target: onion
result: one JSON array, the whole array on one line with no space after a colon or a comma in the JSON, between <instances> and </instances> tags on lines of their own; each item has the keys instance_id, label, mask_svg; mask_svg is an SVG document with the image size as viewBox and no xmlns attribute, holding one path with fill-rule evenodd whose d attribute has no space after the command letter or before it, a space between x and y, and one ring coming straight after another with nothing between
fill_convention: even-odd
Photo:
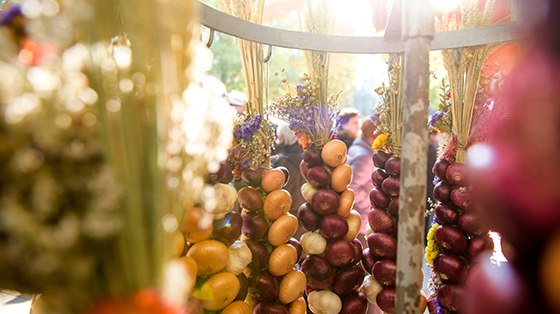
<instances>
[{"instance_id":1,"label":"onion","mask_svg":"<svg viewBox=\"0 0 560 314\"><path fill-rule=\"evenodd\" d=\"M467 249L467 254L470 259L475 262L480 262L484 258L488 257L491 255L494 248L494 243L492 239L486 234L482 234L475 237L470 240Z\"/></svg>"},{"instance_id":2,"label":"onion","mask_svg":"<svg viewBox=\"0 0 560 314\"><path fill-rule=\"evenodd\" d=\"M365 295L370 303L375 304L376 304L376 297L377 295L383 288L375 279L371 274L365 276L362 288L361 290Z\"/></svg>"},{"instance_id":3,"label":"onion","mask_svg":"<svg viewBox=\"0 0 560 314\"><path fill-rule=\"evenodd\" d=\"M439 254L433 261L433 269L436 274L444 280L446 281L459 283L464 281L466 278L468 270L466 265L461 258L453 254L447 254Z\"/></svg>"},{"instance_id":4,"label":"onion","mask_svg":"<svg viewBox=\"0 0 560 314\"><path fill-rule=\"evenodd\" d=\"M367 272L371 274L373 266L379 259L378 257L373 254L372 250L368 247L363 250L362 259L361 258L362 264L362 265Z\"/></svg>"},{"instance_id":5,"label":"onion","mask_svg":"<svg viewBox=\"0 0 560 314\"><path fill-rule=\"evenodd\" d=\"M345 298L342 302L342 308L339 314L366 314L368 307L368 301L366 297L363 293L355 292Z\"/></svg>"},{"instance_id":6,"label":"onion","mask_svg":"<svg viewBox=\"0 0 560 314\"><path fill-rule=\"evenodd\" d=\"M313 194L311 201L312 207L318 214L325 215L336 213L338 209L339 205L339 197L337 193L333 190L324 188L326 189L318 189L316 193Z\"/></svg>"},{"instance_id":7,"label":"onion","mask_svg":"<svg viewBox=\"0 0 560 314\"><path fill-rule=\"evenodd\" d=\"M429 313L430 314L438 314L438 306L437 301L434 296L434 298L429 300L427 305Z\"/></svg>"},{"instance_id":8,"label":"onion","mask_svg":"<svg viewBox=\"0 0 560 314\"><path fill-rule=\"evenodd\" d=\"M351 241L354 246L355 250L355 255L353 260L352 263L355 264L359 263L361 261L363 253L363 247L359 239L354 239Z\"/></svg>"},{"instance_id":9,"label":"onion","mask_svg":"<svg viewBox=\"0 0 560 314\"><path fill-rule=\"evenodd\" d=\"M387 313L395 313L395 305L396 293L396 289L392 287L387 287L385 288L384 288L378 293L376 298L376 302L379 308L383 311Z\"/></svg>"},{"instance_id":10,"label":"onion","mask_svg":"<svg viewBox=\"0 0 560 314\"><path fill-rule=\"evenodd\" d=\"M450 200L450 195L453 188L450 184L444 181L439 181L434 187L433 191L433 195L434 199L440 202L445 203L449 202Z\"/></svg>"},{"instance_id":11,"label":"onion","mask_svg":"<svg viewBox=\"0 0 560 314\"><path fill-rule=\"evenodd\" d=\"M260 242L252 240L247 240L243 242L245 242L251 251L252 255L252 262L247 267L253 270L258 270L263 268L268 265L268 261L270 256L270 254L268 250L264 244Z\"/></svg>"},{"instance_id":12,"label":"onion","mask_svg":"<svg viewBox=\"0 0 560 314\"><path fill-rule=\"evenodd\" d=\"M341 267L345 266L349 264L354 260L355 256L355 250L354 246L351 241L343 238L340 238L333 241L327 245L325 252L325 259L334 267Z\"/></svg>"},{"instance_id":13,"label":"onion","mask_svg":"<svg viewBox=\"0 0 560 314\"><path fill-rule=\"evenodd\" d=\"M213 234L214 239L219 241L223 243L228 247L236 241L240 236L243 223L243 217L238 213L234 212L230 212L223 218L219 220L214 221L213 228Z\"/></svg>"},{"instance_id":14,"label":"onion","mask_svg":"<svg viewBox=\"0 0 560 314\"><path fill-rule=\"evenodd\" d=\"M334 282L334 273L331 267L328 262L324 259L316 255L312 255L307 257L304 261L301 266L301 270L306 274L307 280L307 288L317 290L322 290L327 288L331 286Z\"/></svg>"},{"instance_id":15,"label":"onion","mask_svg":"<svg viewBox=\"0 0 560 314\"><path fill-rule=\"evenodd\" d=\"M219 169L215 172L210 172L207 177L206 179L206 183L210 185L213 185L220 181L220 179L224 176L225 172L225 168L222 165L227 163L221 161ZM226 184L228 183L230 182L226 182Z\"/></svg>"},{"instance_id":16,"label":"onion","mask_svg":"<svg viewBox=\"0 0 560 314\"><path fill-rule=\"evenodd\" d=\"M455 254L459 255L463 253L466 249L468 244L468 240L466 236L459 229L449 226L441 226L436 229L435 234L436 239L438 243L444 250L449 251Z\"/></svg>"},{"instance_id":17,"label":"onion","mask_svg":"<svg viewBox=\"0 0 560 314\"><path fill-rule=\"evenodd\" d=\"M224 184L228 184L232 182L234 178L231 166L226 162L222 162L220 166L224 168L224 173L219 182Z\"/></svg>"},{"instance_id":18,"label":"onion","mask_svg":"<svg viewBox=\"0 0 560 314\"><path fill-rule=\"evenodd\" d=\"M397 271L396 261L391 259L383 259L378 261L373 265L372 270L372 274L376 280L376 281L386 287L394 287L396 282L396 269Z\"/></svg>"},{"instance_id":19,"label":"onion","mask_svg":"<svg viewBox=\"0 0 560 314\"><path fill-rule=\"evenodd\" d=\"M306 161L302 160L299 165L299 169L301 174L303 178L307 180L307 173L309 169L309 168L305 162Z\"/></svg>"},{"instance_id":20,"label":"onion","mask_svg":"<svg viewBox=\"0 0 560 314\"><path fill-rule=\"evenodd\" d=\"M375 167L380 168L384 168L386 162L391 156L392 155L383 151L375 151L372 156L372 157Z\"/></svg>"},{"instance_id":21,"label":"onion","mask_svg":"<svg viewBox=\"0 0 560 314\"><path fill-rule=\"evenodd\" d=\"M437 218L439 223L443 225L451 225L456 224L456 223L458 219L459 215L452 205L446 204L438 204L435 208L435 214Z\"/></svg>"},{"instance_id":22,"label":"onion","mask_svg":"<svg viewBox=\"0 0 560 314\"><path fill-rule=\"evenodd\" d=\"M370 191L369 198L370 196L370 201L373 206L380 208L386 208L389 203L390 199L388 195L386 194L381 190L375 187Z\"/></svg>"},{"instance_id":23,"label":"onion","mask_svg":"<svg viewBox=\"0 0 560 314\"><path fill-rule=\"evenodd\" d=\"M369 211L368 216L368 221L371 228L374 232L389 233L393 228L393 221L391 217L388 213L381 209L374 207Z\"/></svg>"},{"instance_id":24,"label":"onion","mask_svg":"<svg viewBox=\"0 0 560 314\"><path fill-rule=\"evenodd\" d=\"M396 221L393 227L392 233L395 239L398 239L398 227L399 221Z\"/></svg>"},{"instance_id":25,"label":"onion","mask_svg":"<svg viewBox=\"0 0 560 314\"><path fill-rule=\"evenodd\" d=\"M244 187L238 191L238 201L241 206L252 212L256 212L262 209L264 203L260 193L256 189L248 187Z\"/></svg>"},{"instance_id":26,"label":"onion","mask_svg":"<svg viewBox=\"0 0 560 314\"><path fill-rule=\"evenodd\" d=\"M367 239L368 245L371 251L377 256L381 258L392 259L396 259L397 248L397 244L396 240L389 235L384 233L372 233Z\"/></svg>"},{"instance_id":27,"label":"onion","mask_svg":"<svg viewBox=\"0 0 560 314\"><path fill-rule=\"evenodd\" d=\"M274 276L266 272L262 271L253 271L248 274L249 292L250 294L259 299L267 301L272 301L276 299L279 294L279 285Z\"/></svg>"},{"instance_id":28,"label":"onion","mask_svg":"<svg viewBox=\"0 0 560 314\"><path fill-rule=\"evenodd\" d=\"M382 182L389 176L385 171L385 170L378 168L376 168L372 173L371 177L372 181L372 182L376 187L380 189L381 187Z\"/></svg>"},{"instance_id":29,"label":"onion","mask_svg":"<svg viewBox=\"0 0 560 314\"><path fill-rule=\"evenodd\" d=\"M245 300L246 297L248 292L248 288L249 288L247 276L242 272L238 275L237 276L237 280L238 278L240 284L240 288L238 293L234 300Z\"/></svg>"},{"instance_id":30,"label":"onion","mask_svg":"<svg viewBox=\"0 0 560 314\"><path fill-rule=\"evenodd\" d=\"M313 196L317 191L310 183L306 182L301 187L301 194L305 200L306 202L311 203L312 198Z\"/></svg>"},{"instance_id":31,"label":"onion","mask_svg":"<svg viewBox=\"0 0 560 314\"><path fill-rule=\"evenodd\" d=\"M300 225L307 231L314 231L318 229L320 225L322 219L322 215L317 214L312 208L309 203L303 203L299 208L297 212L297 217Z\"/></svg>"},{"instance_id":32,"label":"onion","mask_svg":"<svg viewBox=\"0 0 560 314\"><path fill-rule=\"evenodd\" d=\"M450 164L446 171L446 175L445 177L452 185L464 187L468 186L469 184L467 176L467 172L468 170L466 165L462 163L457 162Z\"/></svg>"},{"instance_id":33,"label":"onion","mask_svg":"<svg viewBox=\"0 0 560 314\"><path fill-rule=\"evenodd\" d=\"M363 268L359 266L355 265L350 265L339 270L336 275L333 286L333 291L339 295L339 296L343 297L355 291L359 290L362 285L364 279L366 274Z\"/></svg>"},{"instance_id":34,"label":"onion","mask_svg":"<svg viewBox=\"0 0 560 314\"><path fill-rule=\"evenodd\" d=\"M241 178L244 182L250 186L255 187L255 188L260 186L262 178L262 169L260 169L256 170L251 168L247 168L243 170L241 174Z\"/></svg>"},{"instance_id":35,"label":"onion","mask_svg":"<svg viewBox=\"0 0 560 314\"><path fill-rule=\"evenodd\" d=\"M445 179L446 177L446 171L450 164L449 161L448 161L444 159L438 159L434 164L432 171L438 178Z\"/></svg>"},{"instance_id":36,"label":"onion","mask_svg":"<svg viewBox=\"0 0 560 314\"><path fill-rule=\"evenodd\" d=\"M281 170L284 175L284 183L282 187L280 188L284 188L287 184L290 178L290 173L288 169L286 167L282 166L279 166L274 169Z\"/></svg>"},{"instance_id":37,"label":"onion","mask_svg":"<svg viewBox=\"0 0 560 314\"><path fill-rule=\"evenodd\" d=\"M331 181L331 176L327 170L321 166L313 166L315 167L311 167L307 173L307 180L313 187L318 189L320 188L324 188L330 185Z\"/></svg>"},{"instance_id":38,"label":"onion","mask_svg":"<svg viewBox=\"0 0 560 314\"><path fill-rule=\"evenodd\" d=\"M287 243L295 247L297 252L297 260L299 261L301 257L302 253L302 247L300 243L297 239L293 238L290 238Z\"/></svg>"},{"instance_id":39,"label":"onion","mask_svg":"<svg viewBox=\"0 0 560 314\"><path fill-rule=\"evenodd\" d=\"M323 218L320 223L320 233L327 239L335 239L343 237L346 235L349 229L348 224L345 219L341 216L337 214L331 214L324 217Z\"/></svg>"},{"instance_id":40,"label":"onion","mask_svg":"<svg viewBox=\"0 0 560 314\"><path fill-rule=\"evenodd\" d=\"M303 151L302 158L306 165L310 168L314 166L322 165L321 153L314 147L310 146Z\"/></svg>"},{"instance_id":41,"label":"onion","mask_svg":"<svg viewBox=\"0 0 560 314\"><path fill-rule=\"evenodd\" d=\"M399 157L391 157L386 161L385 166L385 171L391 176L395 177L399 177L400 175L401 162L401 158Z\"/></svg>"},{"instance_id":42,"label":"onion","mask_svg":"<svg viewBox=\"0 0 560 314\"><path fill-rule=\"evenodd\" d=\"M386 194L392 197L395 197L399 195L400 185L400 178L398 177L390 177L386 179L385 179L382 184L382 191Z\"/></svg>"},{"instance_id":43,"label":"onion","mask_svg":"<svg viewBox=\"0 0 560 314\"><path fill-rule=\"evenodd\" d=\"M282 305L276 302L270 301L265 301L257 304L253 310L252 314L289 314L289 311Z\"/></svg>"},{"instance_id":44,"label":"onion","mask_svg":"<svg viewBox=\"0 0 560 314\"><path fill-rule=\"evenodd\" d=\"M398 218L399 204L399 197L392 198L388 205L387 210L388 208L388 213L393 217Z\"/></svg>"},{"instance_id":45,"label":"onion","mask_svg":"<svg viewBox=\"0 0 560 314\"><path fill-rule=\"evenodd\" d=\"M488 231L488 230L482 227L480 220L479 213L475 211L467 211L462 214L458 219L458 228L462 231L468 235L479 235L484 233Z\"/></svg>"},{"instance_id":46,"label":"onion","mask_svg":"<svg viewBox=\"0 0 560 314\"><path fill-rule=\"evenodd\" d=\"M453 189L450 194L450 198L453 204L463 211L468 209L471 201L471 192L466 190L467 189L463 188L458 187L458 188Z\"/></svg>"},{"instance_id":47,"label":"onion","mask_svg":"<svg viewBox=\"0 0 560 314\"><path fill-rule=\"evenodd\" d=\"M360 215L360 213L355 210L351 210L347 217L345 218L348 224L348 229L349 227L347 234L343 237L349 240L354 240L359 233L360 235L360 231L362 223L362 219Z\"/></svg>"},{"instance_id":48,"label":"onion","mask_svg":"<svg viewBox=\"0 0 560 314\"><path fill-rule=\"evenodd\" d=\"M437 293L438 300L442 306L453 311L461 310L461 306L459 303L464 300L464 288L457 284L452 284L448 283L441 286Z\"/></svg>"},{"instance_id":49,"label":"onion","mask_svg":"<svg viewBox=\"0 0 560 314\"><path fill-rule=\"evenodd\" d=\"M268 229L268 223L265 218L256 213L252 212L245 212L242 216L243 220L242 233L246 236L251 239L255 239L257 240L262 238L266 233Z\"/></svg>"},{"instance_id":50,"label":"onion","mask_svg":"<svg viewBox=\"0 0 560 314\"><path fill-rule=\"evenodd\" d=\"M340 194L339 201L339 206L336 213L344 217L347 217L351 210L354 208L355 204L355 194L354 190L350 189L346 189Z\"/></svg>"}]
</instances>

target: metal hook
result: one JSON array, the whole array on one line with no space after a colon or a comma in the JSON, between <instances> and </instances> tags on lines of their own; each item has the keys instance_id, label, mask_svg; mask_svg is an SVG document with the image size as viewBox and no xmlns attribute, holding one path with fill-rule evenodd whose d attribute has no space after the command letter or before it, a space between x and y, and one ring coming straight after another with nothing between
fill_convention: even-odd
<instances>
[{"instance_id":1,"label":"metal hook","mask_svg":"<svg viewBox=\"0 0 560 314\"><path fill-rule=\"evenodd\" d=\"M210 28L209 38L207 44L206 43L207 48L210 48L213 42L214 38L214 31L215 33L214 29Z\"/></svg>"},{"instance_id":2,"label":"metal hook","mask_svg":"<svg viewBox=\"0 0 560 314\"><path fill-rule=\"evenodd\" d=\"M268 52L266 57L265 57L263 61L265 62L263 63L267 63L270 59L272 54L272 46L270 45L268 45Z\"/></svg>"}]
</instances>

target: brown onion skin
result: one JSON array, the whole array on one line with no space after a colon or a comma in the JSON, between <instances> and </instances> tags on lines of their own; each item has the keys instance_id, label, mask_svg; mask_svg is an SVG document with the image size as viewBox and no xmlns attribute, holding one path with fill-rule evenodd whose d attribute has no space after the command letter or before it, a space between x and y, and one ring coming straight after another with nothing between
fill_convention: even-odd
<instances>
[{"instance_id":1,"label":"brown onion skin","mask_svg":"<svg viewBox=\"0 0 560 314\"><path fill-rule=\"evenodd\" d=\"M451 164L446 170L446 174L445 178L453 185L456 186L465 187L469 185L469 179L467 178L467 174L468 170L466 165L463 163L456 162Z\"/></svg>"},{"instance_id":2,"label":"brown onion skin","mask_svg":"<svg viewBox=\"0 0 560 314\"><path fill-rule=\"evenodd\" d=\"M297 256L297 260L299 261L301 257L302 253L302 247L300 243L297 239L293 238L290 238L287 243L295 247L296 248Z\"/></svg>"},{"instance_id":3,"label":"brown onion skin","mask_svg":"<svg viewBox=\"0 0 560 314\"><path fill-rule=\"evenodd\" d=\"M325 250L325 258L328 262L328 263L334 267L342 267L350 264L354 260L355 256L355 250L354 246L351 241L343 238L340 238L333 241L328 244Z\"/></svg>"},{"instance_id":4,"label":"brown onion skin","mask_svg":"<svg viewBox=\"0 0 560 314\"><path fill-rule=\"evenodd\" d=\"M363 254L363 247L359 239L356 238L351 241L354 246L355 250L355 256L352 262L352 264L356 264L360 262L362 258Z\"/></svg>"},{"instance_id":5,"label":"brown onion skin","mask_svg":"<svg viewBox=\"0 0 560 314\"><path fill-rule=\"evenodd\" d=\"M436 176L441 179L446 179L446 171L450 164L450 162L444 159L438 159L434 164L432 170L435 175Z\"/></svg>"},{"instance_id":6,"label":"brown onion skin","mask_svg":"<svg viewBox=\"0 0 560 314\"><path fill-rule=\"evenodd\" d=\"M375 151L372 155L372 159L374 163L375 167L380 168L384 168L386 162L391 156L392 155L383 151Z\"/></svg>"},{"instance_id":7,"label":"brown onion skin","mask_svg":"<svg viewBox=\"0 0 560 314\"><path fill-rule=\"evenodd\" d=\"M464 299L464 288L457 284L450 283L446 283L441 286L437 293L438 300L442 306L454 311L461 311L462 307L461 303Z\"/></svg>"},{"instance_id":8,"label":"brown onion skin","mask_svg":"<svg viewBox=\"0 0 560 314\"><path fill-rule=\"evenodd\" d=\"M396 289L392 287L385 287L377 294L376 298L376 302L380 309L385 312L388 313L395 313L395 311Z\"/></svg>"},{"instance_id":9,"label":"brown onion skin","mask_svg":"<svg viewBox=\"0 0 560 314\"><path fill-rule=\"evenodd\" d=\"M234 301L239 300L243 301L244 300L245 300L248 293L248 290L249 286L247 277L242 271L237 277L240 283L240 288L238 293Z\"/></svg>"},{"instance_id":10,"label":"brown onion skin","mask_svg":"<svg viewBox=\"0 0 560 314\"><path fill-rule=\"evenodd\" d=\"M370 274L372 273L372 269L374 264L379 260L379 258L373 254L369 247L363 250L362 258L361 259L362 265L366 271Z\"/></svg>"},{"instance_id":11,"label":"brown onion skin","mask_svg":"<svg viewBox=\"0 0 560 314\"><path fill-rule=\"evenodd\" d=\"M367 239L368 245L372 253L379 257L379 258L394 259L396 258L397 250L397 244L396 240L389 235L384 233L374 233L369 235Z\"/></svg>"},{"instance_id":12,"label":"brown onion skin","mask_svg":"<svg viewBox=\"0 0 560 314\"><path fill-rule=\"evenodd\" d=\"M306 176L307 180L313 187L317 189L324 188L330 185L331 181L331 176L326 169L321 166L312 166L308 171Z\"/></svg>"},{"instance_id":13,"label":"brown onion skin","mask_svg":"<svg viewBox=\"0 0 560 314\"><path fill-rule=\"evenodd\" d=\"M326 189L318 189L313 195L311 200L311 204L314 211L320 215L324 215L333 214L337 212L339 205L339 196L334 190L325 188Z\"/></svg>"},{"instance_id":14,"label":"brown onion skin","mask_svg":"<svg viewBox=\"0 0 560 314\"><path fill-rule=\"evenodd\" d=\"M347 234L349 229L348 224L344 217L337 214L331 214L326 216L321 220L319 229L321 234L324 237L329 240L337 239L343 237Z\"/></svg>"},{"instance_id":15,"label":"brown onion skin","mask_svg":"<svg viewBox=\"0 0 560 314\"><path fill-rule=\"evenodd\" d=\"M249 238L257 240L263 238L266 233L267 233L268 229L268 223L265 218L256 213L252 212L247 212L242 215L243 220L242 233Z\"/></svg>"},{"instance_id":16,"label":"brown onion skin","mask_svg":"<svg viewBox=\"0 0 560 314\"><path fill-rule=\"evenodd\" d=\"M314 290L322 290L327 288L331 286L334 282L334 273L332 268L328 262L324 259L316 255L311 255L306 258L303 262L301 266L301 271L304 272L307 278L307 288Z\"/></svg>"},{"instance_id":17,"label":"brown onion skin","mask_svg":"<svg viewBox=\"0 0 560 314\"><path fill-rule=\"evenodd\" d=\"M376 262L373 266L372 270L372 274L377 281L385 287L394 287L396 283L396 272L397 268L395 260L387 259L383 259Z\"/></svg>"},{"instance_id":18,"label":"brown onion skin","mask_svg":"<svg viewBox=\"0 0 560 314\"><path fill-rule=\"evenodd\" d=\"M241 206L246 209L250 211L255 212L259 211L263 209L263 205L264 203L260 193L256 189L248 187L244 187L238 191L238 201Z\"/></svg>"},{"instance_id":19,"label":"brown onion skin","mask_svg":"<svg viewBox=\"0 0 560 314\"><path fill-rule=\"evenodd\" d=\"M494 243L492 239L486 234L482 234L472 238L469 242L467 249L467 254L470 259L474 262L480 262L484 258L488 257L492 254L494 247Z\"/></svg>"},{"instance_id":20,"label":"brown onion skin","mask_svg":"<svg viewBox=\"0 0 560 314\"><path fill-rule=\"evenodd\" d=\"M256 170L251 168L247 168L242 171L241 175L241 179L248 185L256 188L260 186L262 178L262 170L260 169Z\"/></svg>"},{"instance_id":21,"label":"brown onion skin","mask_svg":"<svg viewBox=\"0 0 560 314\"><path fill-rule=\"evenodd\" d=\"M387 174L393 177L397 177L400 176L401 162L401 158L399 157L390 157L386 162L384 167Z\"/></svg>"},{"instance_id":22,"label":"brown onion skin","mask_svg":"<svg viewBox=\"0 0 560 314\"><path fill-rule=\"evenodd\" d=\"M390 176L385 172L385 170L378 168L377 168L372 172L371 179L372 177L372 182L377 188L381 189L381 185L384 179L385 181L385 179Z\"/></svg>"},{"instance_id":23,"label":"brown onion skin","mask_svg":"<svg viewBox=\"0 0 560 314\"><path fill-rule=\"evenodd\" d=\"M456 224L458 219L459 215L455 208L451 205L447 204L438 204L435 208L435 214L437 218L439 223L442 225L452 225Z\"/></svg>"},{"instance_id":24,"label":"brown onion skin","mask_svg":"<svg viewBox=\"0 0 560 314\"><path fill-rule=\"evenodd\" d=\"M282 187L283 189L286 186L290 178L290 173L288 169L286 167L282 166L279 166L275 168L274 169L282 171L283 175L284 173L284 179L285 177L284 183Z\"/></svg>"},{"instance_id":25,"label":"brown onion skin","mask_svg":"<svg viewBox=\"0 0 560 314\"><path fill-rule=\"evenodd\" d=\"M336 274L333 286L333 291L341 297L347 296L349 294L357 290L361 287L366 274L364 269L357 265L350 265L338 270L337 274Z\"/></svg>"},{"instance_id":26,"label":"brown onion skin","mask_svg":"<svg viewBox=\"0 0 560 314\"><path fill-rule=\"evenodd\" d=\"M484 233L488 231L488 230L483 229L482 223L480 221L479 213L476 211L467 211L462 214L458 219L457 225L459 229L468 235L479 235Z\"/></svg>"},{"instance_id":27,"label":"brown onion skin","mask_svg":"<svg viewBox=\"0 0 560 314\"><path fill-rule=\"evenodd\" d=\"M458 208L464 211L468 210L470 208L471 198L471 192L467 191L463 191L463 188L455 188L451 191L450 195L450 199L453 204Z\"/></svg>"},{"instance_id":28,"label":"brown onion skin","mask_svg":"<svg viewBox=\"0 0 560 314\"><path fill-rule=\"evenodd\" d=\"M257 304L254 309L252 313L255 314L289 314L289 311L284 306L279 303L271 301L265 301Z\"/></svg>"},{"instance_id":29,"label":"brown onion skin","mask_svg":"<svg viewBox=\"0 0 560 314\"><path fill-rule=\"evenodd\" d=\"M314 166L318 166L322 165L321 152L314 147L310 146L304 150L302 154L302 158L306 165L310 168Z\"/></svg>"},{"instance_id":30,"label":"brown onion skin","mask_svg":"<svg viewBox=\"0 0 560 314\"><path fill-rule=\"evenodd\" d=\"M363 293L358 292L354 292L342 300L342 308L339 314L366 314L368 307L368 301L366 297Z\"/></svg>"},{"instance_id":31,"label":"brown onion skin","mask_svg":"<svg viewBox=\"0 0 560 314\"><path fill-rule=\"evenodd\" d=\"M392 199L391 200L389 203L387 208L390 215L395 218L398 218L399 204L399 197L396 197Z\"/></svg>"},{"instance_id":32,"label":"brown onion skin","mask_svg":"<svg viewBox=\"0 0 560 314\"><path fill-rule=\"evenodd\" d=\"M266 272L262 271L252 271L248 276L249 289L249 293L254 296L258 299L266 301L272 301L276 299L279 294L279 285L274 276Z\"/></svg>"},{"instance_id":33,"label":"brown onion skin","mask_svg":"<svg viewBox=\"0 0 560 314\"><path fill-rule=\"evenodd\" d=\"M452 185L444 181L440 181L434 186L433 193L433 198L438 201L443 203L447 203L451 200L450 199L451 192L453 189Z\"/></svg>"},{"instance_id":34,"label":"brown onion skin","mask_svg":"<svg viewBox=\"0 0 560 314\"><path fill-rule=\"evenodd\" d=\"M234 212L230 212L223 218L214 222L213 227L214 228L212 236L217 240L223 243L228 247L236 241L240 237L243 223L243 217L238 213Z\"/></svg>"},{"instance_id":35,"label":"brown onion skin","mask_svg":"<svg viewBox=\"0 0 560 314\"><path fill-rule=\"evenodd\" d=\"M400 185L400 177L393 177L391 176L383 181L382 186L382 191L386 194L392 197L395 197L399 195Z\"/></svg>"},{"instance_id":36,"label":"brown onion skin","mask_svg":"<svg viewBox=\"0 0 560 314\"><path fill-rule=\"evenodd\" d=\"M321 220L323 216L315 212L312 207L309 203L303 203L299 208L297 212L297 216L299 224L301 227L308 231L314 231L319 229Z\"/></svg>"},{"instance_id":37,"label":"brown onion skin","mask_svg":"<svg viewBox=\"0 0 560 314\"><path fill-rule=\"evenodd\" d=\"M389 203L390 199L388 195L384 193L381 189L378 189L374 187L370 192L369 197L370 197L370 201L373 206L380 208L386 208Z\"/></svg>"},{"instance_id":38,"label":"brown onion skin","mask_svg":"<svg viewBox=\"0 0 560 314\"><path fill-rule=\"evenodd\" d=\"M301 174L303 178L307 180L307 173L309 170L309 168L303 159L300 163L299 167L300 173Z\"/></svg>"},{"instance_id":39,"label":"brown onion skin","mask_svg":"<svg viewBox=\"0 0 560 314\"><path fill-rule=\"evenodd\" d=\"M263 243L253 240L247 240L243 242L245 242L251 251L252 255L252 260L248 267L253 270L258 270L263 268L268 265L268 262L270 255L269 251Z\"/></svg>"},{"instance_id":40,"label":"brown onion skin","mask_svg":"<svg viewBox=\"0 0 560 314\"><path fill-rule=\"evenodd\" d=\"M368 213L368 222L373 231L377 232L388 233L392 231L393 227L393 221L390 215L384 210L374 207Z\"/></svg>"},{"instance_id":41,"label":"brown onion skin","mask_svg":"<svg viewBox=\"0 0 560 314\"><path fill-rule=\"evenodd\" d=\"M433 269L436 274L441 277L444 281L449 282L453 282L458 283L463 282L466 278L468 271L467 267L464 261L456 255L443 253L436 256L433 262Z\"/></svg>"},{"instance_id":42,"label":"brown onion skin","mask_svg":"<svg viewBox=\"0 0 560 314\"><path fill-rule=\"evenodd\" d=\"M453 253L459 255L465 252L468 244L468 240L464 233L458 229L451 226L445 226L445 225L437 228L435 232L435 236L438 243L444 250L444 251L448 251Z\"/></svg>"}]
</instances>

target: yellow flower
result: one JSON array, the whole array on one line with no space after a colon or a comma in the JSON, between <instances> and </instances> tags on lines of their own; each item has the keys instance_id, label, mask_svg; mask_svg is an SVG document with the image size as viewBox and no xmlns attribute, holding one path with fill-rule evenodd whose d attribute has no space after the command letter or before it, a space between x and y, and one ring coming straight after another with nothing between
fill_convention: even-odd
<instances>
[{"instance_id":1,"label":"yellow flower","mask_svg":"<svg viewBox=\"0 0 560 314\"><path fill-rule=\"evenodd\" d=\"M380 150L384 148L387 144L389 136L388 134L380 134L375 140L372 146L373 149L376 150Z\"/></svg>"},{"instance_id":2,"label":"yellow flower","mask_svg":"<svg viewBox=\"0 0 560 314\"><path fill-rule=\"evenodd\" d=\"M274 72L274 75L277 76L278 76L278 72Z\"/></svg>"},{"instance_id":3,"label":"yellow flower","mask_svg":"<svg viewBox=\"0 0 560 314\"><path fill-rule=\"evenodd\" d=\"M288 79L284 78L280 81L283 83L287 82L287 80Z\"/></svg>"},{"instance_id":4,"label":"yellow flower","mask_svg":"<svg viewBox=\"0 0 560 314\"><path fill-rule=\"evenodd\" d=\"M427 241L428 243L426 249L425 257L429 265L433 265L433 261L437 256L440 252L440 248L436 241L435 236L435 231L440 225L436 222L431 228L428 233L427 237Z\"/></svg>"},{"instance_id":5,"label":"yellow flower","mask_svg":"<svg viewBox=\"0 0 560 314\"><path fill-rule=\"evenodd\" d=\"M302 105L300 103L296 103L296 107L300 107Z\"/></svg>"}]
</instances>

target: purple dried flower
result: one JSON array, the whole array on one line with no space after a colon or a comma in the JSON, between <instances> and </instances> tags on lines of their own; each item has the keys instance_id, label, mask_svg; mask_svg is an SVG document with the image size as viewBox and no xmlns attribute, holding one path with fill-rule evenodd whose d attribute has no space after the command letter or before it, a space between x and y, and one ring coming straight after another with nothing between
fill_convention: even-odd
<instances>
[{"instance_id":1,"label":"purple dried flower","mask_svg":"<svg viewBox=\"0 0 560 314\"><path fill-rule=\"evenodd\" d=\"M240 137L244 140L250 140L252 136L248 128L248 126L244 125L241 129L242 136Z\"/></svg>"},{"instance_id":2,"label":"purple dried flower","mask_svg":"<svg viewBox=\"0 0 560 314\"><path fill-rule=\"evenodd\" d=\"M252 163L253 159L252 158L248 160L240 165L241 167L245 168L249 167Z\"/></svg>"},{"instance_id":3,"label":"purple dried flower","mask_svg":"<svg viewBox=\"0 0 560 314\"><path fill-rule=\"evenodd\" d=\"M434 128L434 124L441 119L443 115L447 112L447 109L444 110L440 112L437 112L431 116L429 124L430 124L430 127Z\"/></svg>"},{"instance_id":4,"label":"purple dried flower","mask_svg":"<svg viewBox=\"0 0 560 314\"><path fill-rule=\"evenodd\" d=\"M434 176L433 184L436 185L439 183L440 179L436 176Z\"/></svg>"},{"instance_id":5,"label":"purple dried flower","mask_svg":"<svg viewBox=\"0 0 560 314\"><path fill-rule=\"evenodd\" d=\"M0 25L8 25L12 23L15 18L22 15L21 7L18 5L12 5L2 12L1 11L0 21Z\"/></svg>"},{"instance_id":6,"label":"purple dried flower","mask_svg":"<svg viewBox=\"0 0 560 314\"><path fill-rule=\"evenodd\" d=\"M236 128L234 131L234 134L236 138L241 139L242 135L240 130Z\"/></svg>"},{"instance_id":7,"label":"purple dried flower","mask_svg":"<svg viewBox=\"0 0 560 314\"><path fill-rule=\"evenodd\" d=\"M434 213L432 224L432 226L437 223L438 225L439 223L439 222L436 215Z\"/></svg>"},{"instance_id":8,"label":"purple dried flower","mask_svg":"<svg viewBox=\"0 0 560 314\"><path fill-rule=\"evenodd\" d=\"M436 302L437 310L437 314L445 314L445 312L444 308L440 303L438 299L438 297L435 298Z\"/></svg>"}]
</instances>

